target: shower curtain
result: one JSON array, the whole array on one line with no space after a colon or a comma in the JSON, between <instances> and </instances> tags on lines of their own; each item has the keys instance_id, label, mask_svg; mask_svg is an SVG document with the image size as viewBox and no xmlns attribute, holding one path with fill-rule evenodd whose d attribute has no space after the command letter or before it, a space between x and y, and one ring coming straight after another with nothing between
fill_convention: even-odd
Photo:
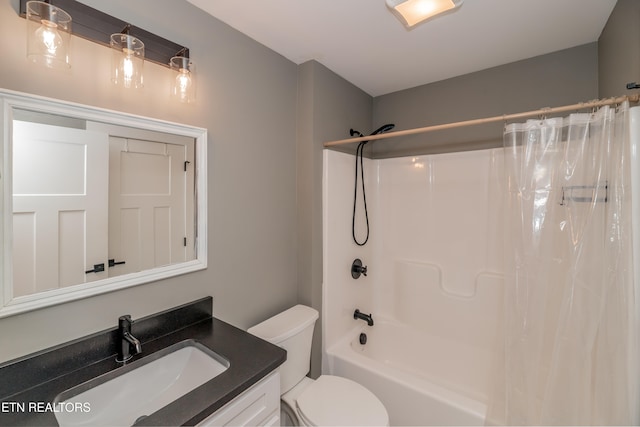
<instances>
[{"instance_id":1,"label":"shower curtain","mask_svg":"<svg viewBox=\"0 0 640 427\"><path fill-rule=\"evenodd\" d=\"M594 112L507 125L504 135L505 163L508 191L507 212L505 312L503 358L499 386L487 418L509 425L637 425L639 421L637 326L632 260L628 104L604 108Z\"/></svg>"}]
</instances>

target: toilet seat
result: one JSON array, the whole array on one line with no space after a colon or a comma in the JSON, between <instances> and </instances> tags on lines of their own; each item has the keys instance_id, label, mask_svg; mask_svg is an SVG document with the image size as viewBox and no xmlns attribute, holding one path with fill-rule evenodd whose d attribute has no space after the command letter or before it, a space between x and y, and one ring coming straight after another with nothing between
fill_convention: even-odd
<instances>
[{"instance_id":1,"label":"toilet seat","mask_svg":"<svg viewBox=\"0 0 640 427\"><path fill-rule=\"evenodd\" d=\"M361 385L346 378L329 375L322 375L307 387L296 400L296 409L301 419L306 425L319 426L336 426L340 425L367 426L387 426L389 422L387 411L378 398L370 391Z\"/></svg>"}]
</instances>

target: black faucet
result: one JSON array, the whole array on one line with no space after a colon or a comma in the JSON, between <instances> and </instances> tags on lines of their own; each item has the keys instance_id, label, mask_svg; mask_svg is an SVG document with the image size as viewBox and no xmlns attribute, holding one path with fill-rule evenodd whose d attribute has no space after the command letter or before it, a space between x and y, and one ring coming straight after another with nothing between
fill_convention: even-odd
<instances>
[{"instance_id":1,"label":"black faucet","mask_svg":"<svg viewBox=\"0 0 640 427\"><path fill-rule=\"evenodd\" d=\"M373 326L374 322L371 314L367 315L368 314L361 313L359 309L354 310L354 316L353 314L354 319L359 319L363 320L367 322L368 326Z\"/></svg>"},{"instance_id":2,"label":"black faucet","mask_svg":"<svg viewBox=\"0 0 640 427\"><path fill-rule=\"evenodd\" d=\"M117 362L123 363L131 359L134 354L138 354L142 352L141 344L139 340L134 337L131 333L131 326L133 322L130 315L125 315L120 317L119 318L119 325L120 343L118 355L116 359ZM131 346L134 346L134 352L131 354Z\"/></svg>"}]
</instances>

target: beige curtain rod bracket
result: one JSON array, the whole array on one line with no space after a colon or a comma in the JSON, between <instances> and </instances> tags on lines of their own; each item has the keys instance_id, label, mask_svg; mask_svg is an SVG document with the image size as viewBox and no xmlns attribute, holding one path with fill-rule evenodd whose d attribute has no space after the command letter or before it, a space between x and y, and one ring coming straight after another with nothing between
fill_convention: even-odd
<instances>
[{"instance_id":1,"label":"beige curtain rod bracket","mask_svg":"<svg viewBox=\"0 0 640 427\"><path fill-rule=\"evenodd\" d=\"M558 107L546 107L533 111L511 114L505 114L498 116L430 126L360 137L326 142L323 145L325 148L359 142L366 141L372 141L401 136L417 134L429 132L498 122L502 121L506 125L508 120L522 119L529 117L547 117L552 114L587 109L596 109L603 106L610 105L617 105L627 101L637 104L640 100L640 94L634 94L620 97L601 99Z\"/></svg>"}]
</instances>

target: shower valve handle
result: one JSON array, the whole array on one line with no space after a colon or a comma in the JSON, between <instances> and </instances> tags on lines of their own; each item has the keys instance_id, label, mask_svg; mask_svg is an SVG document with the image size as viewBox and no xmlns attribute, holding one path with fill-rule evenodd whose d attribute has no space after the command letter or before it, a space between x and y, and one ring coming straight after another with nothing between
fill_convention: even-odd
<instances>
[{"instance_id":1,"label":"shower valve handle","mask_svg":"<svg viewBox=\"0 0 640 427\"><path fill-rule=\"evenodd\" d=\"M367 266L363 266L361 259L357 259L353 261L351 268L351 272L352 278L357 279L359 278L361 274L365 276L367 276Z\"/></svg>"}]
</instances>

